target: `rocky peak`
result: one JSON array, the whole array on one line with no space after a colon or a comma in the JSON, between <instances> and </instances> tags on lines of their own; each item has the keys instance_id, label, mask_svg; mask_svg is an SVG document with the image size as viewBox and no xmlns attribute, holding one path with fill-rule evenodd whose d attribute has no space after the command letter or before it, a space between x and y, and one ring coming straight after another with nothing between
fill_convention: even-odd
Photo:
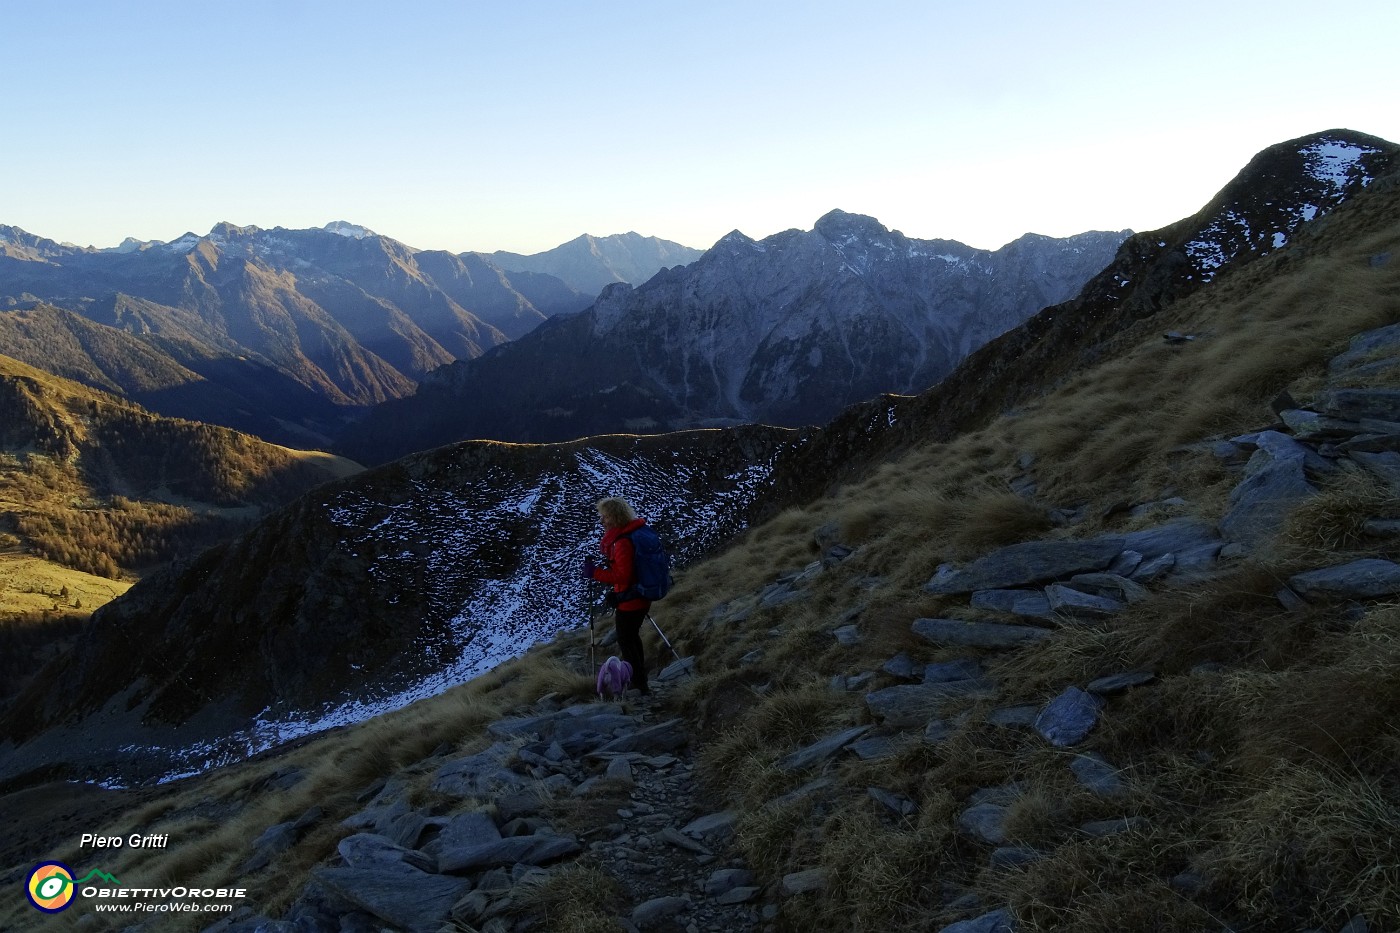
<instances>
[{"instance_id":1,"label":"rocky peak","mask_svg":"<svg viewBox=\"0 0 1400 933\"><path fill-rule=\"evenodd\" d=\"M340 220L326 223L321 229L325 231L354 239L361 239L378 235L365 227Z\"/></svg>"},{"instance_id":2,"label":"rocky peak","mask_svg":"<svg viewBox=\"0 0 1400 933\"><path fill-rule=\"evenodd\" d=\"M831 211L817 220L813 231L826 240L839 247L859 242L868 243L878 239L888 238L892 233L876 219L865 215L848 213L839 209Z\"/></svg>"}]
</instances>

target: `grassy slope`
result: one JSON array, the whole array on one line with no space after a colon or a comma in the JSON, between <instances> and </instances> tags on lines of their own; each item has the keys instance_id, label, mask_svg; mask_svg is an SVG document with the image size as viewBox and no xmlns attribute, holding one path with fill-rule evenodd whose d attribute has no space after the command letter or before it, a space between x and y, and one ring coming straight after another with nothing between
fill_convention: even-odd
<instances>
[{"instance_id":1,"label":"grassy slope","mask_svg":"<svg viewBox=\"0 0 1400 933\"><path fill-rule=\"evenodd\" d=\"M781 774L773 764L783 753L836 726L864 718L860 697L827 690L831 675L877 669L899 649L924 662L950 657L910 635L911 619L955 608L919 590L939 561L968 558L996 545L1047 534L1080 536L1126 525L1109 507L1180 493L1206 519L1218 519L1233 478L1192 442L1261 427L1272 420L1267 403L1283 388L1301 396L1320 385L1324 363L1357 331L1400 320L1400 261L1373 266L1369 259L1400 244L1400 222L1374 197L1338 213L1290 249L1218 282L1112 339L1095 364L1027 407L947 442L914 446L827 497L779 515L718 556L687 571L660 616L671 638L697 654L702 673L679 697L703 737L704 778L716 799L742 809L738 842L766 881L814 864L828 867L830 884L820 897L784 903L789 928L924 930L944 921L941 882L973 887L990 907L1010 901L1028 930L1208 929L1227 921L1252 929L1334 928L1352 911L1389 926L1400 922L1400 809L1395 802L1400 610L1375 605L1352 627L1335 626L1335 612L1282 613L1272 595L1278 580L1298 568L1373 552L1347 532L1355 513L1375 505L1374 490L1343 485L1328 489L1269 551L1237 563L1211 584L1163 591L1111 624L1068 631L1049 643L989 663L1007 685L999 702L1043 702L1071 683L1137 666L1158 670L1160 680L1117 701L1087 744L1124 770L1130 797L1108 805L1075 788L1060 752L1029 736L980 727L978 706L969 725L941 750L919 747L877 765L840 764L836 796L823 805L763 806L809 776ZM417 802L431 803L422 758L442 741L466 751L482 745L481 724L552 689L587 693L588 683L569 669L582 644L566 637L442 697L235 768L140 795L106 823L111 832L171 832L171 850L121 853L105 867L119 875L227 882L263 828L321 804L328 817L275 868L246 879L260 908L274 914L296 897L309 866L331 855L358 795L378 777L397 774L419 787ZM1043 847L1052 855L1022 872L988 873L985 853L951 828L968 792L1014 779L1027 785L1008 825L1014 841ZM817 579L810 600L759 611L739 628L717 636L702 627L715 604L746 595L817 556L814 532L833 522L858 552ZM1088 524L1054 532L1042 511L1004 492L1022 452L1036 454L1042 506L1087 505ZM78 858L76 839L21 821L0 866L39 856ZM1085 819L1145 815L1149 829L1101 840L1076 840L1067 830ZM864 793L872 783L908 794L920 804L916 817L894 823ZM859 601L863 644L838 650L829 633L842 613ZM1183 897L1167 881L1187 868L1213 879L1203 895ZM287 766L308 774L292 791L266 793L264 779ZM1172 329L1205 335L1185 347L1164 346L1159 334ZM1218 677L1188 673L1201 660L1225 665ZM0 904L0 925L33 918ZM758 647L764 659L744 668L737 659Z\"/></svg>"}]
</instances>

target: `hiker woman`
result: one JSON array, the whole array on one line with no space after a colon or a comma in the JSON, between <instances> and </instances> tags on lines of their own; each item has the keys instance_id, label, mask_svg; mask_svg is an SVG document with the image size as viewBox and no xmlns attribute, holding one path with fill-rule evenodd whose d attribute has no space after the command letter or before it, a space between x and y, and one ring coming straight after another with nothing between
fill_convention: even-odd
<instances>
[{"instance_id":1,"label":"hiker woman","mask_svg":"<svg viewBox=\"0 0 1400 933\"><path fill-rule=\"evenodd\" d=\"M582 578L613 585L607 601L615 607L615 624L617 641L623 657L632 667L632 685L644 695L650 694L640 630L650 608L650 602L630 592L634 584L634 544L628 535L645 524L645 520L638 518L629 504L622 498L613 497L600 500L596 506L604 532L600 545L603 561L596 564L591 557L585 560L582 570Z\"/></svg>"}]
</instances>

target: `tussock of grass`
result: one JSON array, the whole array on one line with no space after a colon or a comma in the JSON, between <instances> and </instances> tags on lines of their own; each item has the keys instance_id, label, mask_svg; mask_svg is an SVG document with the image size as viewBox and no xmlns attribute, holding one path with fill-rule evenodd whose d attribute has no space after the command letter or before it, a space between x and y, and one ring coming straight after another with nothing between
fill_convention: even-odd
<instances>
[{"instance_id":1,"label":"tussock of grass","mask_svg":"<svg viewBox=\"0 0 1400 933\"><path fill-rule=\"evenodd\" d=\"M627 912L624 894L612 876L594 866L577 862L552 870L547 878L537 883L517 888L513 914L538 917L545 930L579 933L615 933L619 929L616 917Z\"/></svg>"},{"instance_id":2,"label":"tussock of grass","mask_svg":"<svg viewBox=\"0 0 1400 933\"><path fill-rule=\"evenodd\" d=\"M1357 773L1280 765L1217 812L1212 827L1219 842L1199 860L1206 872L1228 879L1237 899L1235 905L1263 924L1293 924L1302 916L1319 925L1335 925L1356 912L1387 928L1400 920L1400 806L1393 788Z\"/></svg>"},{"instance_id":3,"label":"tussock of grass","mask_svg":"<svg viewBox=\"0 0 1400 933\"><path fill-rule=\"evenodd\" d=\"M1400 501L1370 472L1353 468L1327 482L1319 494L1305 501L1291 514L1281 535L1282 543L1289 553L1297 556L1330 558L1334 552L1366 547L1374 544L1362 530L1367 519L1400 516Z\"/></svg>"},{"instance_id":4,"label":"tussock of grass","mask_svg":"<svg viewBox=\"0 0 1400 933\"><path fill-rule=\"evenodd\" d=\"M872 809L872 801L851 802L823 825L820 862L827 869L827 887L820 898L807 905L795 905L800 910L790 919L800 927L807 919L813 929L892 930L926 930L929 911L941 900L940 870L948 859L951 834L946 826L918 823L911 828L894 826ZM805 906L811 918L801 917L800 907Z\"/></svg>"}]
</instances>

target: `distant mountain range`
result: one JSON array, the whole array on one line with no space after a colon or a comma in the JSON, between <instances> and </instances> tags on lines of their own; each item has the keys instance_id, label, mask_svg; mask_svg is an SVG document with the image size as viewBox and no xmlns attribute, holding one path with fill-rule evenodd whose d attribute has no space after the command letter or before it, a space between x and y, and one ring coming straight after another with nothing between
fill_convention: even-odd
<instances>
[{"instance_id":1,"label":"distant mountain range","mask_svg":"<svg viewBox=\"0 0 1400 933\"><path fill-rule=\"evenodd\" d=\"M283 443L325 445L360 408L413 393L417 381L433 369L521 336L555 314L579 311L594 297L545 272L508 271L481 254L418 250L345 221L310 230L264 229L220 224L203 237L190 233L167 243L129 239L115 249L92 249L57 243L12 227L0 226L0 351L44 368L61 355L63 374L130 397L159 412L240 428ZM573 273L593 279L655 272L685 247L636 236L593 240L593 267L563 246Z\"/></svg>"},{"instance_id":2,"label":"distant mountain range","mask_svg":"<svg viewBox=\"0 0 1400 933\"><path fill-rule=\"evenodd\" d=\"M341 450L372 463L464 438L546 442L610 432L654 432L749 422L794 426L824 422L845 406L883 392L915 393L939 381L969 353L1049 305L1068 299L1111 260L1129 231L1087 233L1062 240L1030 234L996 251L978 250L950 240L914 240L863 216L833 210L808 231L787 231L757 242L735 230L690 265L665 270L640 286L610 285L583 314L560 316L525 337L428 374L415 396L384 405L345 435Z\"/></svg>"},{"instance_id":3,"label":"distant mountain range","mask_svg":"<svg viewBox=\"0 0 1400 933\"><path fill-rule=\"evenodd\" d=\"M483 255L508 272L532 272L553 275L584 294L596 295L609 285L621 282L640 285L664 267L690 264L701 257L705 251L630 232L601 238L584 235L550 250L535 255L524 255L501 251Z\"/></svg>"}]
</instances>

